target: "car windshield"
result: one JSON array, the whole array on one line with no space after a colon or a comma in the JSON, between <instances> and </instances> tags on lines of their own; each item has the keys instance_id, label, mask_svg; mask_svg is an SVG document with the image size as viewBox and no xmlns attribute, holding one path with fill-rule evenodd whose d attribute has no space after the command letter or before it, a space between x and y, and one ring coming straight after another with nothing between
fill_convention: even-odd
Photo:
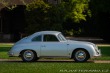
<instances>
[{"instance_id":1,"label":"car windshield","mask_svg":"<svg viewBox=\"0 0 110 73\"><path fill-rule=\"evenodd\" d=\"M66 39L61 33L57 35L59 36L58 37L60 41L66 41Z\"/></svg>"}]
</instances>

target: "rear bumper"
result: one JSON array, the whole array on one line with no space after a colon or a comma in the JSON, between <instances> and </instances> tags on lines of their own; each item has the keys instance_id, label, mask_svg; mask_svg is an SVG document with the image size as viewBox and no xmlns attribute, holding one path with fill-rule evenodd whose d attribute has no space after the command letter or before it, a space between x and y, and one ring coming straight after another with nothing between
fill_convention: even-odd
<instances>
[{"instance_id":1,"label":"rear bumper","mask_svg":"<svg viewBox=\"0 0 110 73\"><path fill-rule=\"evenodd\" d=\"M9 58L10 57L15 57L19 56L19 53L14 52L10 51L8 53Z\"/></svg>"},{"instance_id":2,"label":"rear bumper","mask_svg":"<svg viewBox=\"0 0 110 73\"><path fill-rule=\"evenodd\" d=\"M9 57L13 57L14 55L14 53L9 51L8 54Z\"/></svg>"}]
</instances>

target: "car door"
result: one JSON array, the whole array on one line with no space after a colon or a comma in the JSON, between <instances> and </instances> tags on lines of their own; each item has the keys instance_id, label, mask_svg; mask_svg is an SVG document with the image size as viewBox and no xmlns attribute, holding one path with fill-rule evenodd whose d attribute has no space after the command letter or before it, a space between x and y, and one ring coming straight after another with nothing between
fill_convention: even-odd
<instances>
[{"instance_id":1,"label":"car door","mask_svg":"<svg viewBox=\"0 0 110 73\"><path fill-rule=\"evenodd\" d=\"M51 56L58 57L67 56L67 43L65 42L60 42L55 35L49 35L45 34L47 35L43 35L43 41L41 47L41 56L46 56L53 57Z\"/></svg>"}]
</instances>

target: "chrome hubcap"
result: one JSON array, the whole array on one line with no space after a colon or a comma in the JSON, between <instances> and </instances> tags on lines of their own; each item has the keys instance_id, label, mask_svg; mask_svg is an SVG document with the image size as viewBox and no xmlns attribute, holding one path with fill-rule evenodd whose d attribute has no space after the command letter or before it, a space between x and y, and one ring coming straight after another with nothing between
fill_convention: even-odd
<instances>
[{"instance_id":1,"label":"chrome hubcap","mask_svg":"<svg viewBox=\"0 0 110 73\"><path fill-rule=\"evenodd\" d=\"M24 52L24 56L23 54L25 60L29 61L33 59L34 55L34 53L32 51L28 50Z\"/></svg>"},{"instance_id":2,"label":"chrome hubcap","mask_svg":"<svg viewBox=\"0 0 110 73\"><path fill-rule=\"evenodd\" d=\"M77 60L82 61L86 58L86 54L85 51L81 50L80 50L76 52L75 56Z\"/></svg>"},{"instance_id":3,"label":"chrome hubcap","mask_svg":"<svg viewBox=\"0 0 110 73\"><path fill-rule=\"evenodd\" d=\"M32 54L30 53L26 53L26 57L29 58L31 58Z\"/></svg>"}]
</instances>

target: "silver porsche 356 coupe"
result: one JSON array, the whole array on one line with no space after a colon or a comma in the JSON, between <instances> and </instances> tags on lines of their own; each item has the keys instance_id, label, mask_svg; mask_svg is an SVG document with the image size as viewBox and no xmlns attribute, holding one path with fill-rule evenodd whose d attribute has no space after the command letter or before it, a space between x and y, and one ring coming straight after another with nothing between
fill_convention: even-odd
<instances>
[{"instance_id":1,"label":"silver porsche 356 coupe","mask_svg":"<svg viewBox=\"0 0 110 73\"><path fill-rule=\"evenodd\" d=\"M101 56L101 53L97 46L95 44L88 42L84 42L71 40L67 40L62 34L61 32L55 31L40 31L42 32L37 32L29 36L22 39L16 43L14 45L10 50L8 53L10 57L12 57L16 56L21 57L23 61L28 62L36 61L37 60L42 57L51 58L71 58L75 60L77 62L84 62L88 60L89 58L93 58L96 57Z\"/></svg>"}]
</instances>

